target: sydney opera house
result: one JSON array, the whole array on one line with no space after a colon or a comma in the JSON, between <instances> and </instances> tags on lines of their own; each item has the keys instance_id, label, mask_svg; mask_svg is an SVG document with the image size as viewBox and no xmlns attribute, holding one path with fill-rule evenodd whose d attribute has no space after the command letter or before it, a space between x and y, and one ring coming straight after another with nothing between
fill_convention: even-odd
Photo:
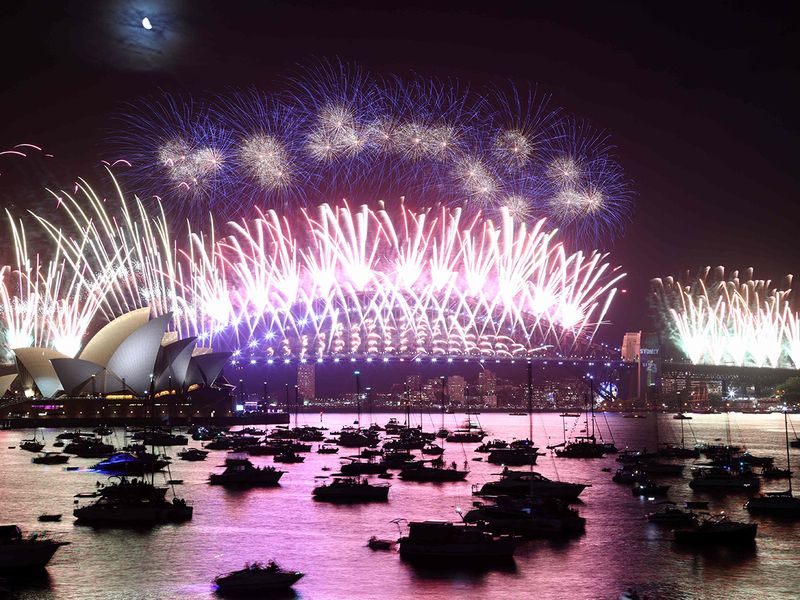
<instances>
[{"instance_id":1,"label":"sydney opera house","mask_svg":"<svg viewBox=\"0 0 800 600\"><path fill-rule=\"evenodd\" d=\"M229 414L231 410L230 387L222 375L222 369L230 356L230 352L213 352L210 348L197 346L195 337L179 339L176 333L166 331L173 315L167 314L151 319L149 308L142 308L125 314L108 323L89 339L77 356L69 357L53 349L32 347L14 349L16 372L0 376L0 418L49 414L77 418L99 418L103 419L157 417L205 417Z\"/></svg>"}]
</instances>

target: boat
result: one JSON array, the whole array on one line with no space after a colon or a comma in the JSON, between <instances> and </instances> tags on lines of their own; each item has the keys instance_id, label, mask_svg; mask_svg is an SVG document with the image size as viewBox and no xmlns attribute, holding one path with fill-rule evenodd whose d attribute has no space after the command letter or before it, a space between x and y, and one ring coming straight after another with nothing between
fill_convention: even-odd
<instances>
[{"instance_id":1,"label":"boat","mask_svg":"<svg viewBox=\"0 0 800 600\"><path fill-rule=\"evenodd\" d=\"M693 418L681 412L680 412L676 414L671 417L676 420L690 420Z\"/></svg>"},{"instance_id":2,"label":"boat","mask_svg":"<svg viewBox=\"0 0 800 600\"><path fill-rule=\"evenodd\" d=\"M208 451L196 448L188 448L178 452L177 455L181 460L188 461L202 461L206 459L209 453Z\"/></svg>"},{"instance_id":3,"label":"boat","mask_svg":"<svg viewBox=\"0 0 800 600\"><path fill-rule=\"evenodd\" d=\"M91 502L86 505L78 505L73 511L77 523L93 525L128 526L150 526L163 523L178 523L192 520L193 508L185 500L175 497L170 501L165 499L166 488L157 487L150 482L138 479L128 480L122 477L119 481L102 487L96 493L79 495L78 498L90 498Z\"/></svg>"},{"instance_id":4,"label":"boat","mask_svg":"<svg viewBox=\"0 0 800 600\"><path fill-rule=\"evenodd\" d=\"M577 436L573 441L565 443L562 448L555 450L556 456L563 458L600 458L605 455L606 450L602 444L598 444L593 436Z\"/></svg>"},{"instance_id":5,"label":"boat","mask_svg":"<svg viewBox=\"0 0 800 600\"><path fill-rule=\"evenodd\" d=\"M131 439L138 440L144 443L145 445L160 446L187 445L189 440L186 436L165 431L143 431L133 435Z\"/></svg>"},{"instance_id":6,"label":"boat","mask_svg":"<svg viewBox=\"0 0 800 600\"><path fill-rule=\"evenodd\" d=\"M624 418L629 418L638 419L647 418L647 414L633 413L625 413L621 416Z\"/></svg>"},{"instance_id":7,"label":"boat","mask_svg":"<svg viewBox=\"0 0 800 600\"><path fill-rule=\"evenodd\" d=\"M525 498L521 499L502 496L497 498L495 504L488 504L480 502L473 503L473 508L462 517L465 523L485 523L486 529L495 534L508 534L519 535L525 538L554 537L582 533L585 529L585 519L580 516L577 511L567 506L565 502L554 498L540 499Z\"/></svg>"},{"instance_id":8,"label":"boat","mask_svg":"<svg viewBox=\"0 0 800 600\"><path fill-rule=\"evenodd\" d=\"M523 411L515 411L517 412L513 412L507 413L511 416L527 416L527 413Z\"/></svg>"},{"instance_id":9,"label":"boat","mask_svg":"<svg viewBox=\"0 0 800 600\"><path fill-rule=\"evenodd\" d=\"M567 412L559 414L559 417L564 418L577 418L582 416L582 414L580 413L576 413Z\"/></svg>"},{"instance_id":10,"label":"boat","mask_svg":"<svg viewBox=\"0 0 800 600\"><path fill-rule=\"evenodd\" d=\"M638 469L649 476L679 476L683 473L684 465L680 464L666 463L661 463L654 461L647 461L638 466Z\"/></svg>"},{"instance_id":11,"label":"boat","mask_svg":"<svg viewBox=\"0 0 800 600\"><path fill-rule=\"evenodd\" d=\"M761 473L762 478L767 479L782 479L791 478L793 472L788 469L784 469L777 467L771 466L773 467L766 467L762 468Z\"/></svg>"},{"instance_id":12,"label":"boat","mask_svg":"<svg viewBox=\"0 0 800 600\"><path fill-rule=\"evenodd\" d=\"M20 528L16 525L0 525L0 573L17 573L21 571L27 571L43 569L60 547L68 544L68 542L57 541L41 534L34 534L24 537Z\"/></svg>"},{"instance_id":13,"label":"boat","mask_svg":"<svg viewBox=\"0 0 800 600\"><path fill-rule=\"evenodd\" d=\"M377 550L391 550L396 543L394 540L382 539L372 536L368 541L367 545L370 549Z\"/></svg>"},{"instance_id":14,"label":"boat","mask_svg":"<svg viewBox=\"0 0 800 600\"><path fill-rule=\"evenodd\" d=\"M430 520L409 523L408 535L399 539L399 553L404 559L429 561L433 564L451 561L461 564L471 562L481 564L494 560L512 560L516 545L516 537L504 535L498 536L486 531L483 526L475 524L455 524L449 521Z\"/></svg>"},{"instance_id":15,"label":"boat","mask_svg":"<svg viewBox=\"0 0 800 600\"><path fill-rule=\"evenodd\" d=\"M377 433L359 429L349 428L344 428L340 431L337 442L339 446L354 448L369 447L377 446Z\"/></svg>"},{"instance_id":16,"label":"boat","mask_svg":"<svg viewBox=\"0 0 800 600\"><path fill-rule=\"evenodd\" d=\"M343 475L354 476L372 474L378 474L385 473L388 468L388 464L383 461L375 461L370 459L364 460L360 460L348 457L351 462L341 464L340 471Z\"/></svg>"},{"instance_id":17,"label":"boat","mask_svg":"<svg viewBox=\"0 0 800 600\"><path fill-rule=\"evenodd\" d=\"M434 444L428 443L421 450L422 455L435 456L440 456L444 453L444 449L440 446Z\"/></svg>"},{"instance_id":18,"label":"boat","mask_svg":"<svg viewBox=\"0 0 800 600\"><path fill-rule=\"evenodd\" d=\"M475 449L475 452L484 453L488 453L494 450L499 449L506 448L510 445L504 440L499 439L495 439L488 442L483 443Z\"/></svg>"},{"instance_id":19,"label":"boat","mask_svg":"<svg viewBox=\"0 0 800 600\"><path fill-rule=\"evenodd\" d=\"M660 485L650 480L645 480L635 484L632 489L632 496L647 497L665 496L670 486L668 485Z\"/></svg>"},{"instance_id":20,"label":"boat","mask_svg":"<svg viewBox=\"0 0 800 600\"><path fill-rule=\"evenodd\" d=\"M62 448L65 446L65 442L62 440L57 440L53 443L53 447Z\"/></svg>"},{"instance_id":21,"label":"boat","mask_svg":"<svg viewBox=\"0 0 800 600\"><path fill-rule=\"evenodd\" d=\"M98 426L93 429L93 433L102 437L109 436L113 434L113 430L109 427L103 426Z\"/></svg>"},{"instance_id":22,"label":"boat","mask_svg":"<svg viewBox=\"0 0 800 600\"><path fill-rule=\"evenodd\" d=\"M69 456L59 452L44 452L32 458L32 463L49 465L54 464L64 464L68 462Z\"/></svg>"},{"instance_id":23,"label":"boat","mask_svg":"<svg viewBox=\"0 0 800 600\"><path fill-rule=\"evenodd\" d=\"M772 492L766 492L750 499L746 504L746 508L749 512L787 516L800 516L800 497L793 496L792 480L791 471L788 474L788 488L786 491ZM790 446L788 432L788 415L784 411L785 425L786 451L787 467L790 467Z\"/></svg>"},{"instance_id":24,"label":"boat","mask_svg":"<svg viewBox=\"0 0 800 600\"><path fill-rule=\"evenodd\" d=\"M62 514L51 514L45 513L38 516L38 521L43 522L59 522L62 518Z\"/></svg>"},{"instance_id":25,"label":"boat","mask_svg":"<svg viewBox=\"0 0 800 600\"><path fill-rule=\"evenodd\" d=\"M163 470L169 463L169 461L150 453L142 452L135 454L127 452L120 452L112 454L112 456L92 466L91 469L104 473L114 475L141 476L147 473L153 473Z\"/></svg>"},{"instance_id":26,"label":"boat","mask_svg":"<svg viewBox=\"0 0 800 600\"><path fill-rule=\"evenodd\" d=\"M677 508L673 502L664 502L660 503L665 505L663 509L655 512L648 513L646 517L649 522L657 524L674 525L682 526L683 525L692 525L696 523L698 518L696 513L689 510L684 510Z\"/></svg>"},{"instance_id":27,"label":"boat","mask_svg":"<svg viewBox=\"0 0 800 600\"><path fill-rule=\"evenodd\" d=\"M338 453L339 449L338 447L326 444L321 444L316 453L323 454L334 454Z\"/></svg>"},{"instance_id":28,"label":"boat","mask_svg":"<svg viewBox=\"0 0 800 600\"><path fill-rule=\"evenodd\" d=\"M565 500L576 500L588 485L583 484L553 481L536 472L530 471L513 471L506 468L501 474L502 478L498 481L486 483L479 490L473 486L473 493L477 495L529 495L542 498L559 498Z\"/></svg>"},{"instance_id":29,"label":"boat","mask_svg":"<svg viewBox=\"0 0 800 600\"><path fill-rule=\"evenodd\" d=\"M689 484L690 488L694 490L717 490L744 491L757 490L760 486L760 480L756 475L749 471L739 472L734 472L729 469L714 467L698 468L693 469L693 477Z\"/></svg>"},{"instance_id":30,"label":"boat","mask_svg":"<svg viewBox=\"0 0 800 600\"><path fill-rule=\"evenodd\" d=\"M329 483L314 488L312 494L315 500L338 502L355 502L384 501L388 500L389 483L371 484L366 478L352 477L336 477Z\"/></svg>"},{"instance_id":31,"label":"boat","mask_svg":"<svg viewBox=\"0 0 800 600\"><path fill-rule=\"evenodd\" d=\"M264 565L258 562L246 565L244 569L218 576L213 581L220 593L246 593L251 594L287 590L305 575L301 572L285 571L272 561Z\"/></svg>"},{"instance_id":32,"label":"boat","mask_svg":"<svg viewBox=\"0 0 800 600\"><path fill-rule=\"evenodd\" d=\"M729 546L738 544L745 545L754 543L757 531L757 524L732 521L723 515L709 517L694 526L675 530L675 542L699 545L720 545Z\"/></svg>"},{"instance_id":33,"label":"boat","mask_svg":"<svg viewBox=\"0 0 800 600\"><path fill-rule=\"evenodd\" d=\"M298 454L290 450L286 450L277 454L273 458L274 462L289 463L297 463L304 462L305 457Z\"/></svg>"},{"instance_id":34,"label":"boat","mask_svg":"<svg viewBox=\"0 0 800 600\"><path fill-rule=\"evenodd\" d=\"M448 434L445 439L449 442L460 443L480 443L487 434L482 430L473 430L470 428L465 429L458 429Z\"/></svg>"},{"instance_id":35,"label":"boat","mask_svg":"<svg viewBox=\"0 0 800 600\"><path fill-rule=\"evenodd\" d=\"M225 470L220 474L210 474L208 480L209 484L214 485L249 487L277 486L285 471L276 470L273 466L257 467L247 458L243 456L231 456L225 460Z\"/></svg>"},{"instance_id":36,"label":"boat","mask_svg":"<svg viewBox=\"0 0 800 600\"><path fill-rule=\"evenodd\" d=\"M79 457L84 458L103 458L111 455L116 451L113 445L105 443L98 439L93 438L75 437L70 443L65 446L63 452L69 454L74 454Z\"/></svg>"},{"instance_id":37,"label":"boat","mask_svg":"<svg viewBox=\"0 0 800 600\"><path fill-rule=\"evenodd\" d=\"M639 483L647 480L646 474L638 470L618 469L612 479L613 482L623 484L630 484Z\"/></svg>"},{"instance_id":38,"label":"boat","mask_svg":"<svg viewBox=\"0 0 800 600\"><path fill-rule=\"evenodd\" d=\"M22 440L19 445L19 449L31 452L41 452L45 445L44 443L37 440L36 438L30 439Z\"/></svg>"},{"instance_id":39,"label":"boat","mask_svg":"<svg viewBox=\"0 0 800 600\"><path fill-rule=\"evenodd\" d=\"M534 465L539 455L537 447L512 447L508 448L503 448L492 450L487 457L487 462L499 465L513 466Z\"/></svg>"},{"instance_id":40,"label":"boat","mask_svg":"<svg viewBox=\"0 0 800 600\"><path fill-rule=\"evenodd\" d=\"M440 459L434 459L428 466L423 462L403 467L399 475L400 478L404 480L422 482L446 482L463 481L466 477L469 471L465 469L459 470L455 462L451 463L449 467L444 467L444 461Z\"/></svg>"}]
</instances>

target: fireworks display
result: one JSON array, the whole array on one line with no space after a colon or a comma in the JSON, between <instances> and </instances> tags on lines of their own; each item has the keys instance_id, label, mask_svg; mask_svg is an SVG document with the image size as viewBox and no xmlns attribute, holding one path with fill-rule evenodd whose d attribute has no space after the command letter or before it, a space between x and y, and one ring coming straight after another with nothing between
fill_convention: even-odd
<instances>
[{"instance_id":1,"label":"fireworks display","mask_svg":"<svg viewBox=\"0 0 800 600\"><path fill-rule=\"evenodd\" d=\"M601 253L568 252L542 219L532 225L514 218L508 209L500 209L494 219L447 206L417 212L401 204L391 210L378 203L373 207L343 203L303 209L297 218L254 208L253 216L221 225L209 221L201 231L190 227L174 238L163 210L151 211L140 201L126 202L118 187L118 203L101 197L81 180L74 194L57 192L61 227L40 215L33 215L31 224L47 232L53 244L45 263L27 247L24 223L9 218L16 250L16 264L1 269L3 347L49 346L74 357L90 328L138 307L150 307L154 315L173 312L173 329L183 336L198 336L200 344L251 356L283 358L323 358L343 356L447 356L512 358L538 355L565 356L585 350L605 316L623 275Z\"/></svg>"},{"instance_id":2,"label":"fireworks display","mask_svg":"<svg viewBox=\"0 0 800 600\"><path fill-rule=\"evenodd\" d=\"M672 277L653 280L654 297L667 333L689 360L696 364L732 365L766 367L800 367L800 314L792 309L790 296L791 275L781 285L776 287L768 280L754 280L752 270L748 270L741 279L736 270L727 275L722 267L715 269L707 268L696 277L686 277L684 282Z\"/></svg>"},{"instance_id":3,"label":"fireworks display","mask_svg":"<svg viewBox=\"0 0 800 600\"><path fill-rule=\"evenodd\" d=\"M534 220L545 217L562 229L562 235L590 244L617 234L630 214L630 190L605 135L559 110L532 92L478 93L451 82L444 83L422 78L406 81L399 78L380 79L341 64L324 64L267 93L253 90L196 100L167 96L133 104L124 116L114 151L132 165L126 174L143 197L158 196L172 216L202 225L210 213L228 220L242 218L242 205L289 210L340 203L344 198L355 206L383 201L391 209L404 198L405 205L424 212L432 202L463 209L470 218L479 212L494 219L507 207L517 219Z\"/></svg>"}]
</instances>

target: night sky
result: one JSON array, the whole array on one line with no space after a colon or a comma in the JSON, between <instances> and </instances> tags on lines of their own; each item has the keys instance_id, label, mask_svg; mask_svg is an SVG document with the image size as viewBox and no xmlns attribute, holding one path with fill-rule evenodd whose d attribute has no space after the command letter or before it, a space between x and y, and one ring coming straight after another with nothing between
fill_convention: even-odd
<instances>
[{"instance_id":1,"label":"night sky","mask_svg":"<svg viewBox=\"0 0 800 600\"><path fill-rule=\"evenodd\" d=\"M105 152L113 115L128 101L159 92L221 92L231 86L269 89L277 79L318 58L358 62L370 71L455 78L474 86L530 82L553 96L554 103L608 131L635 193L635 211L623 237L605 247L629 274L625 293L612 312L606 339L618 343L623 330L650 327L646 300L649 278L712 264L755 268L757 276L775 280L797 269L798 132L798 27L789 3L736 8L729 3L647 4L544 2L453 4L422 2L389 3L237 2L131 2L28 2L3 6L3 91L0 95L0 151L23 141L39 144L56 157L48 161L0 161L0 205L17 209L48 206L44 184L68 185L77 175L91 176ZM144 15L151 19L153 31L140 27Z\"/></svg>"}]
</instances>

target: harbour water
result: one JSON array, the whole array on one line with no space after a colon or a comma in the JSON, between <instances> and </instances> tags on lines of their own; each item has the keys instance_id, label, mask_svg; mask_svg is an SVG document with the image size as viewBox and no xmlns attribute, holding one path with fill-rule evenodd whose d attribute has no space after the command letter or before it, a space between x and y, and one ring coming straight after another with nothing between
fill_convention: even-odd
<instances>
[{"instance_id":1,"label":"harbour water","mask_svg":"<svg viewBox=\"0 0 800 600\"><path fill-rule=\"evenodd\" d=\"M612 483L615 455L590 460L560 459L542 455L534 469L550 478L591 484L577 506L587 521L585 535L565 541L527 541L518 548L513 568L479 570L410 566L396 552L374 551L365 546L369 536L398 537L393 519L458 519L457 508L468 510L472 504L471 485L495 479L500 467L472 459L483 455L473 452L477 444L446 444L445 460L469 465L467 482L437 484L405 482L393 477L388 503L336 505L312 501L311 489L338 467L340 456L307 453L305 463L281 466L288 471L276 488L233 491L205 483L211 471L220 472L226 452L214 451L205 462L173 461L170 477L185 481L175 491L194 505L194 518L188 523L138 531L75 526L71 513L75 493L92 490L105 477L85 469L95 460L71 458L69 463L82 469L66 472L62 466L31 465L32 454L18 449L20 440L32 436L32 430L0 431L0 522L20 525L26 532L48 530L73 543L59 550L42 580L13 588L16 597L27 599L167 599L216 597L211 581L215 575L242 567L248 561L276 559L282 566L307 573L295 587L297 598L335 600L474 598L491 599L615 599L628 588L635 588L643 597L665 599L744 598L797 598L800 580L797 569L800 522L760 517L757 542L753 550L676 548L668 528L647 523L644 515L659 508L652 502L631 497L630 486ZM734 414L728 415L696 415L684 424L687 444L718 439L744 445L754 454L775 456L777 467L785 464L783 416ZM654 449L657 442L678 441L681 423L667 414L632 420L611 413L606 417L617 446ZM680 504L687 499L710 500L710 511L724 511L735 519L749 521L744 494L712 495L692 492L688 486L690 460L682 477L668 478L670 499ZM491 438L525 438L528 434L528 416L481 414L478 419ZM564 420L556 414L533 414L534 441L541 448L562 441ZM321 423L333 431L353 422L354 414L325 415ZM38 523L40 513L64 513L62 523ZM424 415L426 430L438 429L441 417ZM300 415L300 424L320 425L319 415ZM61 430L44 430L48 450ZM786 480L766 482L765 489L786 489ZM372 419L383 425L392 415L403 421L403 415L377 414ZM464 415L447 415L446 425L452 429ZM598 416L598 426L609 441L604 415ZM272 457L253 457L254 464L272 464ZM115 444L122 445L122 431L117 431ZM792 470L800 471L794 450ZM577 420L565 419L570 428ZM572 432L579 434L583 421Z\"/></svg>"}]
</instances>

